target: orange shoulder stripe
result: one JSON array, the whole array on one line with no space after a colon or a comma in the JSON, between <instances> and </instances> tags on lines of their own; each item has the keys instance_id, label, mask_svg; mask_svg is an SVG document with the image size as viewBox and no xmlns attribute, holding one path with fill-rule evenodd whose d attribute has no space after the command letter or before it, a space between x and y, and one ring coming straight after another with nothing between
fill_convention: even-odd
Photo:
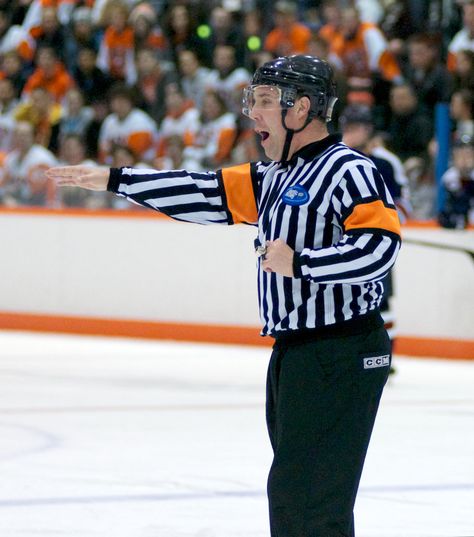
<instances>
[{"instance_id":1,"label":"orange shoulder stripe","mask_svg":"<svg viewBox=\"0 0 474 537\"><path fill-rule=\"evenodd\" d=\"M361 203L355 206L351 214L345 219L344 224L346 231L353 229L375 228L391 232L401 236L400 223L396 209L386 207L380 199L369 203Z\"/></svg>"},{"instance_id":2,"label":"orange shoulder stripe","mask_svg":"<svg viewBox=\"0 0 474 537\"><path fill-rule=\"evenodd\" d=\"M258 219L257 208L252 183L250 162L242 165L221 169L224 187L227 199L227 207L231 214L235 224L244 222L247 223L257 223Z\"/></svg>"}]
</instances>

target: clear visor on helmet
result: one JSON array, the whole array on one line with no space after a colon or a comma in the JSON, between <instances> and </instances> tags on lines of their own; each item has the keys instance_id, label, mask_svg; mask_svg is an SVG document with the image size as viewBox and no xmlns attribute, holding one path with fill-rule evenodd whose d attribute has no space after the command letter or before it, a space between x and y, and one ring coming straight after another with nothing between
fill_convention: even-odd
<instances>
[{"instance_id":1,"label":"clear visor on helmet","mask_svg":"<svg viewBox=\"0 0 474 537\"><path fill-rule=\"evenodd\" d=\"M277 86L256 84L258 85L250 85L245 88L243 92L242 111L243 114L250 117L252 112L275 110L280 110L284 108L289 108L295 103L286 102L282 93L282 89Z\"/></svg>"}]
</instances>

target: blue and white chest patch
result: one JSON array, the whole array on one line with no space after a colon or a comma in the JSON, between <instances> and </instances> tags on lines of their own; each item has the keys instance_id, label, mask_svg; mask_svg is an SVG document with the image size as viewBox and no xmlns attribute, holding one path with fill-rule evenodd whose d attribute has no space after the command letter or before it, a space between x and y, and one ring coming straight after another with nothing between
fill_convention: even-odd
<instances>
[{"instance_id":1,"label":"blue and white chest patch","mask_svg":"<svg viewBox=\"0 0 474 537\"><path fill-rule=\"evenodd\" d=\"M286 189L282 196L282 201L288 205L297 206L303 205L309 201L309 193L305 188L300 185L294 185Z\"/></svg>"}]
</instances>

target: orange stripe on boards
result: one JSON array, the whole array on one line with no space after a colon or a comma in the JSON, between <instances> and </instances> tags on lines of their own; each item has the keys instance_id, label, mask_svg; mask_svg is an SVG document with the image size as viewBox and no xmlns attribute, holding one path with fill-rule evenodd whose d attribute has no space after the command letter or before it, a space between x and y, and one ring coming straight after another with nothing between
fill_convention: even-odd
<instances>
[{"instance_id":1,"label":"orange stripe on boards","mask_svg":"<svg viewBox=\"0 0 474 537\"><path fill-rule=\"evenodd\" d=\"M344 226L346 230L362 228L374 228L386 230L400 235L400 224L397 211L386 207L380 199L369 203L361 203L355 206L352 212L344 221Z\"/></svg>"},{"instance_id":2,"label":"orange stripe on boards","mask_svg":"<svg viewBox=\"0 0 474 537\"><path fill-rule=\"evenodd\" d=\"M222 169L222 175L227 201L228 208L232 215L235 224L242 222L251 223L256 223L258 218L251 177L250 163L241 165Z\"/></svg>"},{"instance_id":3,"label":"orange stripe on boards","mask_svg":"<svg viewBox=\"0 0 474 537\"><path fill-rule=\"evenodd\" d=\"M259 336L259 327L212 325L204 325L185 323L170 323L147 321L76 317L2 312L0 316L0 329L106 336L113 336L164 340L170 340L194 342L249 345L270 347L273 343L273 338ZM459 340L407 337L396 337L395 346L395 352L402 355L423 357L474 360L474 340Z\"/></svg>"},{"instance_id":4,"label":"orange stripe on boards","mask_svg":"<svg viewBox=\"0 0 474 537\"><path fill-rule=\"evenodd\" d=\"M398 354L421 357L444 358L453 359L474 360L474 340L468 340L442 339L429 338L407 337L409 336L400 337L396 336L394 350Z\"/></svg>"},{"instance_id":5,"label":"orange stripe on boards","mask_svg":"<svg viewBox=\"0 0 474 537\"><path fill-rule=\"evenodd\" d=\"M273 344L273 339L260 337L258 327L250 327L207 325L183 323L174 323L147 321L96 318L84 317L46 315L23 313L10 313L2 312L0 316L0 329L91 335L129 337L161 340L161 339L182 341L267 346Z\"/></svg>"}]
</instances>

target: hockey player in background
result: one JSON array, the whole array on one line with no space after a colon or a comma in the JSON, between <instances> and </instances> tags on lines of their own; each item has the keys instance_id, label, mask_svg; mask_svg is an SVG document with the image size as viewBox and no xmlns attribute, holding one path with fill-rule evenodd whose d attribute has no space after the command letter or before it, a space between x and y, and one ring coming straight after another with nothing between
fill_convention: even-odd
<instances>
[{"instance_id":1,"label":"hockey player in background","mask_svg":"<svg viewBox=\"0 0 474 537\"><path fill-rule=\"evenodd\" d=\"M374 163L381 174L397 208L401 222L405 222L411 211L409 198L408 181L403 165L399 158L384 146L382 134L375 132L372 112L369 106L358 104L354 104L346 107L341 115L340 122L343 134L343 141L349 146L367 155ZM384 290L383 298L380 306L380 310L393 346L396 336L395 319L391 305L391 299L394 293L393 278L392 270L383 279ZM395 370L392 365L391 372Z\"/></svg>"}]
</instances>

